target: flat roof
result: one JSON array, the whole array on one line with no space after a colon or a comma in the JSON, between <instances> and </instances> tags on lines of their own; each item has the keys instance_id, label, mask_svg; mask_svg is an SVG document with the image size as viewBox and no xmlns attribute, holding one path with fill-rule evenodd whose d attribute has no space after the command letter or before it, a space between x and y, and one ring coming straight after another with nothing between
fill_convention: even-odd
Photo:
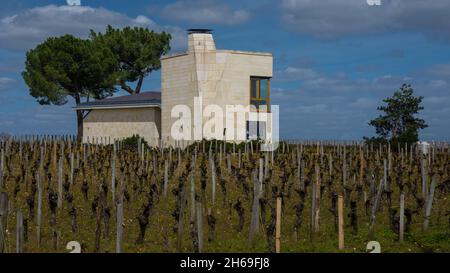
<instances>
[{"instance_id":1,"label":"flat roof","mask_svg":"<svg viewBox=\"0 0 450 273\"><path fill-rule=\"evenodd\" d=\"M212 33L212 29L196 28L192 28L187 30L188 32L188 34L200 33L201 34L210 34Z\"/></svg>"},{"instance_id":2,"label":"flat roof","mask_svg":"<svg viewBox=\"0 0 450 273\"><path fill-rule=\"evenodd\" d=\"M114 97L110 98L77 104L73 109L79 110L102 109L128 108L154 107L160 107L161 103L161 92L151 91L153 92L142 92L138 94L134 94L130 95Z\"/></svg>"},{"instance_id":3,"label":"flat roof","mask_svg":"<svg viewBox=\"0 0 450 273\"><path fill-rule=\"evenodd\" d=\"M176 53L165 55L160 58L161 60L166 59L177 57L182 56L188 55L188 53L184 52L178 52L180 53Z\"/></svg>"},{"instance_id":4,"label":"flat roof","mask_svg":"<svg viewBox=\"0 0 450 273\"><path fill-rule=\"evenodd\" d=\"M223 53L241 54L250 55L254 55L269 56L273 56L273 54L269 52L265 52L249 51L231 50L216 50L216 52Z\"/></svg>"},{"instance_id":5,"label":"flat roof","mask_svg":"<svg viewBox=\"0 0 450 273\"><path fill-rule=\"evenodd\" d=\"M273 55L272 53L268 52L262 52L250 51L230 50L215 50L215 52L220 53L240 54L249 55L265 56L272 57ZM188 52L182 52L178 53L175 53L167 55L161 57L161 60L173 58L181 56L185 56L188 55Z\"/></svg>"}]
</instances>

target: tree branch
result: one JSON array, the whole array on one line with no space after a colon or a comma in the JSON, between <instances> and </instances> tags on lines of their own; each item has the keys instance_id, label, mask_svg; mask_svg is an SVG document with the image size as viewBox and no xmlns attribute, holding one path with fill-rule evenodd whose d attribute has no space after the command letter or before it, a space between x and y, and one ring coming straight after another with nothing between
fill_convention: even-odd
<instances>
[{"instance_id":1,"label":"tree branch","mask_svg":"<svg viewBox=\"0 0 450 273\"><path fill-rule=\"evenodd\" d=\"M135 92L133 89L124 83L122 83L121 86L121 88L131 94L134 94Z\"/></svg>"},{"instance_id":2,"label":"tree branch","mask_svg":"<svg viewBox=\"0 0 450 273\"><path fill-rule=\"evenodd\" d=\"M139 78L135 91L135 94L139 94L143 83L144 76L142 74Z\"/></svg>"}]
</instances>

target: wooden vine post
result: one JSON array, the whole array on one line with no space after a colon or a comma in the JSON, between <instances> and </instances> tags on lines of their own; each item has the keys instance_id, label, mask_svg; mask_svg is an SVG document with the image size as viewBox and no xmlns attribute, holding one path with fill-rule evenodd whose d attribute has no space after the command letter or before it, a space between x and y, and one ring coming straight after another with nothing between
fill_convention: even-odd
<instances>
[{"instance_id":1,"label":"wooden vine post","mask_svg":"<svg viewBox=\"0 0 450 273\"><path fill-rule=\"evenodd\" d=\"M304 160L301 160L300 163L300 189L303 193L305 190L305 174L304 167L305 169L305 164Z\"/></svg>"},{"instance_id":2,"label":"wooden vine post","mask_svg":"<svg viewBox=\"0 0 450 273\"><path fill-rule=\"evenodd\" d=\"M428 198L427 191L428 193L427 184L427 174L428 176L427 169L427 160L424 158L422 158L421 161L421 166L422 184L422 196L424 199L426 203L427 201L427 196Z\"/></svg>"},{"instance_id":3,"label":"wooden vine post","mask_svg":"<svg viewBox=\"0 0 450 273\"><path fill-rule=\"evenodd\" d=\"M427 231L430 220L431 213L433 200L434 198L434 193L436 185L436 176L433 176L432 181L430 188L429 197L428 195L427 201L425 215L425 219L423 225L423 230L426 231Z\"/></svg>"},{"instance_id":4,"label":"wooden vine post","mask_svg":"<svg viewBox=\"0 0 450 273\"><path fill-rule=\"evenodd\" d=\"M195 220L195 210L196 212L195 203L195 155L192 155L191 168L191 182L190 197L191 213L190 217L190 221L192 224Z\"/></svg>"},{"instance_id":5,"label":"wooden vine post","mask_svg":"<svg viewBox=\"0 0 450 273\"><path fill-rule=\"evenodd\" d=\"M3 180L4 164L4 151L2 147L0 150L0 189L2 188L3 184Z\"/></svg>"},{"instance_id":6,"label":"wooden vine post","mask_svg":"<svg viewBox=\"0 0 450 273\"><path fill-rule=\"evenodd\" d=\"M116 182L115 184L116 178L116 163L115 148L115 144L114 147L114 152L111 167L111 190L112 202L115 203L115 192L116 192L115 188Z\"/></svg>"},{"instance_id":7,"label":"wooden vine post","mask_svg":"<svg viewBox=\"0 0 450 273\"><path fill-rule=\"evenodd\" d=\"M163 191L164 197L167 197L168 185L168 163L166 159L164 162L164 187Z\"/></svg>"},{"instance_id":8,"label":"wooden vine post","mask_svg":"<svg viewBox=\"0 0 450 273\"><path fill-rule=\"evenodd\" d=\"M261 158L259 160L259 174L258 178L259 186L259 194L258 198L261 198L261 196L263 192L263 188L264 170L264 160L265 159Z\"/></svg>"},{"instance_id":9,"label":"wooden vine post","mask_svg":"<svg viewBox=\"0 0 450 273\"><path fill-rule=\"evenodd\" d=\"M403 242L404 238L404 219L405 201L405 194L402 192L400 196L400 211L399 228L399 241L402 242Z\"/></svg>"},{"instance_id":10,"label":"wooden vine post","mask_svg":"<svg viewBox=\"0 0 450 273\"><path fill-rule=\"evenodd\" d=\"M211 178L212 188L211 187L212 192L212 202L213 206L215 204L216 182L216 178L215 167L214 160L212 159L210 159Z\"/></svg>"},{"instance_id":11,"label":"wooden vine post","mask_svg":"<svg viewBox=\"0 0 450 273\"><path fill-rule=\"evenodd\" d=\"M74 175L73 177L74 171L74 153L71 153L70 156L70 182L71 186L74 182L73 179L74 181Z\"/></svg>"},{"instance_id":12,"label":"wooden vine post","mask_svg":"<svg viewBox=\"0 0 450 273\"><path fill-rule=\"evenodd\" d=\"M384 187L385 187L388 192L390 188L388 181L388 164L386 159L383 159L383 179Z\"/></svg>"},{"instance_id":13,"label":"wooden vine post","mask_svg":"<svg viewBox=\"0 0 450 273\"><path fill-rule=\"evenodd\" d=\"M186 202L186 184L183 185L181 196L182 194L181 200L181 204L179 216L178 221L178 226L177 230L178 234L177 239L177 246L178 252L181 252L182 250L182 244L183 228L184 214Z\"/></svg>"},{"instance_id":14,"label":"wooden vine post","mask_svg":"<svg viewBox=\"0 0 450 273\"><path fill-rule=\"evenodd\" d=\"M250 228L249 240L251 245L253 245L255 236L259 229L259 208L260 188L260 182L258 178L256 176L256 169L252 174L252 178L254 182L254 195L252 209Z\"/></svg>"},{"instance_id":15,"label":"wooden vine post","mask_svg":"<svg viewBox=\"0 0 450 273\"><path fill-rule=\"evenodd\" d=\"M312 243L314 240L316 229L315 224L316 226L315 214L316 216L317 198L317 180L312 183L311 206L310 223L310 239ZM317 174L317 164L316 166L316 176Z\"/></svg>"},{"instance_id":16,"label":"wooden vine post","mask_svg":"<svg viewBox=\"0 0 450 273\"><path fill-rule=\"evenodd\" d=\"M384 186L384 180L380 180L380 184L378 190L374 204L373 203L371 214L369 228L369 236L372 237L373 235L374 228L376 217L376 213L378 209L379 204L383 190Z\"/></svg>"},{"instance_id":17,"label":"wooden vine post","mask_svg":"<svg viewBox=\"0 0 450 273\"><path fill-rule=\"evenodd\" d=\"M2 192L1 194L0 192L0 253L4 253L4 248L6 237L6 231L8 215L8 195L6 192Z\"/></svg>"},{"instance_id":18,"label":"wooden vine post","mask_svg":"<svg viewBox=\"0 0 450 273\"><path fill-rule=\"evenodd\" d=\"M343 196L346 197L346 193L347 175L347 171L346 154L346 150L344 145L343 159L342 168L343 190Z\"/></svg>"},{"instance_id":19,"label":"wooden vine post","mask_svg":"<svg viewBox=\"0 0 450 273\"><path fill-rule=\"evenodd\" d=\"M340 251L343 251L345 246L344 243L344 202L343 197L344 196L340 195L338 197L338 246Z\"/></svg>"},{"instance_id":20,"label":"wooden vine post","mask_svg":"<svg viewBox=\"0 0 450 273\"><path fill-rule=\"evenodd\" d=\"M62 181L63 171L63 159L62 154L58 162L58 194L57 207L60 208L62 207L62 197L63 185Z\"/></svg>"},{"instance_id":21,"label":"wooden vine post","mask_svg":"<svg viewBox=\"0 0 450 273\"><path fill-rule=\"evenodd\" d=\"M23 251L23 215L21 211L19 209L16 214L16 253L22 253Z\"/></svg>"},{"instance_id":22,"label":"wooden vine post","mask_svg":"<svg viewBox=\"0 0 450 273\"><path fill-rule=\"evenodd\" d=\"M280 243L281 237L281 213L282 199L281 197L277 197L276 214L276 253L280 253L280 247L281 241Z\"/></svg>"},{"instance_id":23,"label":"wooden vine post","mask_svg":"<svg viewBox=\"0 0 450 273\"><path fill-rule=\"evenodd\" d=\"M39 249L41 241L41 237L42 217L42 200L43 196L42 189L42 185L41 178L39 174L37 174L37 186L38 198L37 217L37 229L36 227L37 235L37 243Z\"/></svg>"},{"instance_id":24,"label":"wooden vine post","mask_svg":"<svg viewBox=\"0 0 450 273\"><path fill-rule=\"evenodd\" d=\"M317 165L316 164L315 170L316 174L315 189L315 199L314 203L315 205L314 216L313 221L314 219L314 233L316 233L319 231L320 217L320 197L321 199L320 190L321 186L320 171L320 167Z\"/></svg>"},{"instance_id":25,"label":"wooden vine post","mask_svg":"<svg viewBox=\"0 0 450 273\"><path fill-rule=\"evenodd\" d=\"M241 166L241 159L242 153L240 148L238 151L238 167L240 170Z\"/></svg>"},{"instance_id":26,"label":"wooden vine post","mask_svg":"<svg viewBox=\"0 0 450 273\"><path fill-rule=\"evenodd\" d=\"M266 152L264 158L264 178L268 178L269 174L269 167L268 169L269 163L269 159L268 152Z\"/></svg>"},{"instance_id":27,"label":"wooden vine post","mask_svg":"<svg viewBox=\"0 0 450 273\"><path fill-rule=\"evenodd\" d=\"M201 253L203 252L203 223L202 210L202 206L201 202L197 201L196 204L196 208L197 224L198 248L198 252Z\"/></svg>"},{"instance_id":28,"label":"wooden vine post","mask_svg":"<svg viewBox=\"0 0 450 273\"><path fill-rule=\"evenodd\" d=\"M4 170L4 150L2 147L0 150L0 174L2 174Z\"/></svg>"},{"instance_id":29,"label":"wooden vine post","mask_svg":"<svg viewBox=\"0 0 450 273\"><path fill-rule=\"evenodd\" d=\"M122 249L123 231L123 203L121 202L120 201L117 205L117 214L116 233L116 253L121 253Z\"/></svg>"}]
</instances>

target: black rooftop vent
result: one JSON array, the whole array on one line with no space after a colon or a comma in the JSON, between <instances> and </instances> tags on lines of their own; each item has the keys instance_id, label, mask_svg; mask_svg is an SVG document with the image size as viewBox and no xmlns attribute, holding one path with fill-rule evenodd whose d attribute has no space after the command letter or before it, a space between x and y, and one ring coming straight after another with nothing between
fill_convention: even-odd
<instances>
[{"instance_id":1,"label":"black rooftop vent","mask_svg":"<svg viewBox=\"0 0 450 273\"><path fill-rule=\"evenodd\" d=\"M212 30L213 29L188 29L188 34L200 33L207 34L211 34Z\"/></svg>"}]
</instances>

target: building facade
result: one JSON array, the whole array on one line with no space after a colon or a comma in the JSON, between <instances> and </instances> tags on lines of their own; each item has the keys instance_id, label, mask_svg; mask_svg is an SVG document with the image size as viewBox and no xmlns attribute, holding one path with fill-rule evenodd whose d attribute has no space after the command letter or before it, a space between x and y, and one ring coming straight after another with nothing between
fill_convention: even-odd
<instances>
[{"instance_id":1,"label":"building facade","mask_svg":"<svg viewBox=\"0 0 450 273\"><path fill-rule=\"evenodd\" d=\"M75 109L85 111L85 116L83 120L83 142L110 144L115 140L120 140L135 135L142 136L151 146L157 146L159 143L161 128L161 92L144 92L139 94L111 98L90 102L78 104Z\"/></svg>"},{"instance_id":2,"label":"building facade","mask_svg":"<svg viewBox=\"0 0 450 273\"><path fill-rule=\"evenodd\" d=\"M172 115L172 111L176 105L186 105L194 110L194 98L198 98L202 114L209 105L217 105L222 109L225 117L223 138L227 140L241 140L237 135L238 129L242 129L249 135L248 121L253 119L251 115L247 114L244 121L238 121L236 116L225 115L227 105L232 106L243 106L256 105L256 110L263 118L271 120L270 107L270 80L273 74L273 58L271 53L225 50L217 50L211 31L202 29L200 30L190 30L188 36L188 48L186 53L165 56L161 59L162 69L161 77L162 99L161 111L162 137L164 141L173 142L172 126L179 117ZM191 132L191 139L213 138L201 130L194 136L196 129L192 123ZM209 118L202 115L201 126L203 127ZM270 131L270 122L266 122L264 131ZM263 136L266 132L259 132L258 136ZM268 108L262 111L263 106ZM192 109L191 118L194 113Z\"/></svg>"},{"instance_id":3,"label":"building facade","mask_svg":"<svg viewBox=\"0 0 450 273\"><path fill-rule=\"evenodd\" d=\"M100 108L92 108L92 105L80 104L76 108L91 111L87 116L84 122L84 139L91 137L110 136L114 138L121 138L135 134L138 134L149 140L159 138L164 144L174 145L178 139L173 134L176 123L181 120L185 126L180 126L185 140L196 140L217 138L232 141L242 141L242 136L238 132L244 132L244 139L258 137L263 138L271 129L270 80L273 74L273 58L271 53L225 50L217 50L210 30L202 29L191 29L188 34L188 43L187 52L165 56L161 57L161 98L159 104L154 101L152 105L139 104L133 109L133 95L122 97L129 101L127 107L110 105L108 109ZM223 117L222 127L218 126L212 130L204 130L207 123L217 113L209 111L212 105L222 110ZM239 118L239 114L235 113L230 116L227 112L227 107L237 107L237 105L247 109L244 118ZM175 110L181 105L190 110L190 115L182 115ZM250 105L256 106L250 109ZM260 122L255 122L259 118Z\"/></svg>"}]
</instances>

